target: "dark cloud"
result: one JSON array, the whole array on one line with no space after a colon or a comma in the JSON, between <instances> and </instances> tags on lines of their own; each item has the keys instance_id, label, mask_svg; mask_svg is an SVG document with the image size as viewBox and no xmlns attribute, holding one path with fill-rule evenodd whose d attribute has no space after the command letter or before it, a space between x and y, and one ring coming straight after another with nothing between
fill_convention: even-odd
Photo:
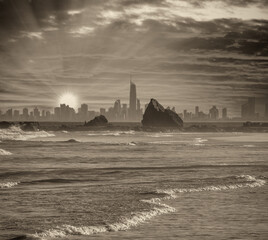
<instances>
[{"instance_id":1,"label":"dark cloud","mask_svg":"<svg viewBox=\"0 0 268 240\"><path fill-rule=\"evenodd\" d=\"M201 1L197 0L188 0L191 4L197 7L203 7L205 3L215 2L219 2L220 1L226 4L227 5L242 7L247 7L251 5L255 5L260 7L267 6L268 6L268 0L205 0Z\"/></svg>"},{"instance_id":2,"label":"dark cloud","mask_svg":"<svg viewBox=\"0 0 268 240\"><path fill-rule=\"evenodd\" d=\"M254 20L245 20L230 18L207 18L201 21L199 17L191 16L191 10L202 7L199 1L191 1L192 5L188 17L182 17L171 9L171 1L157 0L118 0L112 1L104 0L78 1L62 0L35 0L29 1L19 0L7 1L0 1L0 101L15 106L36 102L40 105L55 106L59 94L69 88L84 101L91 103L91 108L108 107L114 100L115 96L127 102L129 90L129 76L131 72L138 88L138 95L144 104L153 93L166 105L175 105L179 110L198 103L208 109L215 95L219 96L214 103L220 106L227 106L231 112L237 112L242 101L248 96L264 96L267 89L267 73L268 60L267 55L268 21L264 19ZM266 1L244 1L243 7L266 5ZM242 1L221 1L230 5L242 6Z\"/></svg>"}]
</instances>

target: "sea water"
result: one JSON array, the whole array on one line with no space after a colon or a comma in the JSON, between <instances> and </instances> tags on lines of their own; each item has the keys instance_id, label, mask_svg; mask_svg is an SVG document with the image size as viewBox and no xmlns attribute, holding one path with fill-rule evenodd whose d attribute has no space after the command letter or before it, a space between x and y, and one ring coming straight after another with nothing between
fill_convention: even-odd
<instances>
[{"instance_id":1,"label":"sea water","mask_svg":"<svg viewBox=\"0 0 268 240\"><path fill-rule=\"evenodd\" d=\"M204 133L115 131L51 132L24 132L16 127L0 130L0 239L72 239L80 240L89 239L268 239L268 190L267 186L268 168L268 133Z\"/></svg>"}]
</instances>

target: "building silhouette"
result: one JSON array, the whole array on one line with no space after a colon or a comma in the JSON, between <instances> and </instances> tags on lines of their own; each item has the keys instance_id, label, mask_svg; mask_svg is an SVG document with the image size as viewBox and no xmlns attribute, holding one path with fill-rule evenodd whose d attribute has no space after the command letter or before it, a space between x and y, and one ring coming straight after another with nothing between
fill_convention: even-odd
<instances>
[{"instance_id":1,"label":"building silhouette","mask_svg":"<svg viewBox=\"0 0 268 240\"><path fill-rule=\"evenodd\" d=\"M250 97L249 99L248 97L248 102L242 105L241 108L241 117L244 119L251 120L255 119L256 115L255 110L255 97Z\"/></svg>"},{"instance_id":2,"label":"building silhouette","mask_svg":"<svg viewBox=\"0 0 268 240\"><path fill-rule=\"evenodd\" d=\"M215 105L209 110L210 119L213 120L218 120L219 116L219 111Z\"/></svg>"},{"instance_id":3,"label":"building silhouette","mask_svg":"<svg viewBox=\"0 0 268 240\"><path fill-rule=\"evenodd\" d=\"M223 108L222 111L222 119L225 120L228 118L227 115L227 108Z\"/></svg>"},{"instance_id":4,"label":"building silhouette","mask_svg":"<svg viewBox=\"0 0 268 240\"><path fill-rule=\"evenodd\" d=\"M131 80L130 82L130 89L129 106L129 112L128 117L129 115L129 120L136 120L136 119L137 111L136 113L137 107L137 103L136 90L136 86Z\"/></svg>"}]
</instances>

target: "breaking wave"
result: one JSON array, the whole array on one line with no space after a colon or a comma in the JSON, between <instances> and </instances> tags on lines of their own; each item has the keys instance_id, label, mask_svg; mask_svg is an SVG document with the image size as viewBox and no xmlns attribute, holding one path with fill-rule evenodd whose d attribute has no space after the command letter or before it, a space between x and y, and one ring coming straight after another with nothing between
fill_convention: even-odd
<instances>
[{"instance_id":1,"label":"breaking wave","mask_svg":"<svg viewBox=\"0 0 268 240\"><path fill-rule=\"evenodd\" d=\"M16 126L11 126L10 128L4 129L0 129L0 139L3 140L27 140L35 138L44 137L51 137L56 135L49 133L45 131L38 131L34 132L32 131L26 132L22 130L21 129L20 127Z\"/></svg>"},{"instance_id":2,"label":"breaking wave","mask_svg":"<svg viewBox=\"0 0 268 240\"><path fill-rule=\"evenodd\" d=\"M164 200L174 199L178 197L176 193L186 193L206 191L212 191L231 190L239 188L250 187L250 188L259 187L263 186L266 182L265 180L255 178L254 176L247 175L235 176L235 179L238 181L245 180L245 182L235 184L223 185L215 185L203 187L195 188L180 188L171 189L157 190L156 193L161 194L166 194L167 196L160 198L154 198L147 200L139 200L151 205L151 210L133 213L127 218L123 218L118 222L111 224L96 226L74 226L66 224L61 226L58 226L52 229L30 235L30 237L34 237L35 239L56 238L64 238L69 235L84 235L86 236L101 233L115 231L124 231L136 226L142 224L151 219L159 215L171 213L176 211L176 209L162 202Z\"/></svg>"},{"instance_id":3,"label":"breaking wave","mask_svg":"<svg viewBox=\"0 0 268 240\"><path fill-rule=\"evenodd\" d=\"M263 186L266 182L265 180L255 178L254 176L246 175L242 175L234 177L238 180L244 180L247 182L236 183L225 185L214 185L196 188L178 188L161 190L157 190L157 193L167 194L168 196L165 197L165 199L173 199L177 198L176 192L177 193L189 193L193 192L212 191L232 190L240 188L247 188L245 187L252 188L259 187Z\"/></svg>"},{"instance_id":4,"label":"breaking wave","mask_svg":"<svg viewBox=\"0 0 268 240\"><path fill-rule=\"evenodd\" d=\"M3 149L0 149L0 157L2 155L3 156L8 155L12 155L12 153Z\"/></svg>"},{"instance_id":5,"label":"breaking wave","mask_svg":"<svg viewBox=\"0 0 268 240\"><path fill-rule=\"evenodd\" d=\"M169 206L160 202L162 201L158 198L154 198L150 200L140 200L153 205L152 209L148 211L137 212L131 214L131 217L127 218L122 218L119 222L111 224L100 226L82 226L78 227L70 225L64 225L56 227L57 228L47 230L41 233L37 233L30 236L38 239L51 238L58 238L65 237L68 235L91 235L99 233L109 232L124 231L141 224L147 221L156 216L169 213L177 211L174 208Z\"/></svg>"},{"instance_id":6,"label":"breaking wave","mask_svg":"<svg viewBox=\"0 0 268 240\"><path fill-rule=\"evenodd\" d=\"M131 135L135 134L135 131L131 130L129 131L109 131L95 132L91 132L87 134L90 136L115 136L126 135L130 134Z\"/></svg>"},{"instance_id":7,"label":"breaking wave","mask_svg":"<svg viewBox=\"0 0 268 240\"><path fill-rule=\"evenodd\" d=\"M10 188L15 186L19 184L19 182L7 182L5 183L0 183L0 188Z\"/></svg>"}]
</instances>

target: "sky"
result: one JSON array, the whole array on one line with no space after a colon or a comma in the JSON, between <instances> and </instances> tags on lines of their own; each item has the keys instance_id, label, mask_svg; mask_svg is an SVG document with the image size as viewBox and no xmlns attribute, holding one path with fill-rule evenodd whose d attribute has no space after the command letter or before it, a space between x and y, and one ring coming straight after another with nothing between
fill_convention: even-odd
<instances>
[{"instance_id":1,"label":"sky","mask_svg":"<svg viewBox=\"0 0 268 240\"><path fill-rule=\"evenodd\" d=\"M59 104L60 97L67 92L77 96L77 103L87 103L92 110L97 110L101 107L110 108L117 98L128 104L130 74L137 87L137 95L143 106L153 97L165 106L176 107L177 113L187 109L193 112L196 105L206 112L213 104L220 108L227 107L230 116L240 116L241 104L246 102L248 97L257 97L257 109L262 115L262 104L268 101L268 0L101 0L0 0L0 110L9 108L18 109L37 106L44 109L51 109Z\"/></svg>"}]
</instances>

